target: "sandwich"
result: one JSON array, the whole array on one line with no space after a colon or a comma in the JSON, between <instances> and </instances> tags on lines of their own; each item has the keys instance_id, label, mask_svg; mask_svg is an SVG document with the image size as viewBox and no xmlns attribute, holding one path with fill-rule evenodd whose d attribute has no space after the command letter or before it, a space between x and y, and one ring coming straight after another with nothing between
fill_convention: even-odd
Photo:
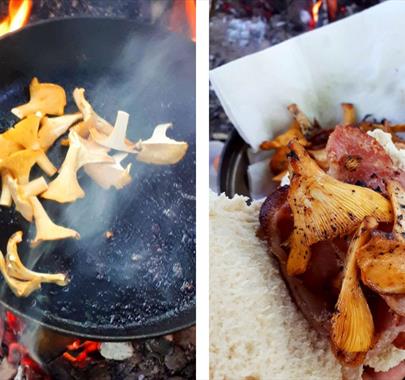
<instances>
[{"instance_id":1,"label":"sandwich","mask_svg":"<svg viewBox=\"0 0 405 380\"><path fill-rule=\"evenodd\" d=\"M213 197L211 204L211 248L210 255L211 301L211 374L213 379L377 379L402 380L405 375L405 152L399 132L403 132L404 126L367 120L357 121L353 105L344 103L342 123L331 130L321 129L316 121L311 121L295 104L288 107L294 119L289 129L273 140L264 142L261 147L275 151L270 163L275 179L281 181L279 187L263 201L248 206L241 196L229 201L225 196Z\"/></svg>"}]
</instances>

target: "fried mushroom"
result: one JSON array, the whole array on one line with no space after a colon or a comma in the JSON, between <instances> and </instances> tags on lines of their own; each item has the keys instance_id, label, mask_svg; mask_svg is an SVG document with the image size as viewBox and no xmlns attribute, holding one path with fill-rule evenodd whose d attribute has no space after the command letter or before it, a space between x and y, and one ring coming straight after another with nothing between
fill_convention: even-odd
<instances>
[{"instance_id":1,"label":"fried mushroom","mask_svg":"<svg viewBox=\"0 0 405 380\"><path fill-rule=\"evenodd\" d=\"M122 111L118 111L116 121L113 130L107 135L100 132L94 127L90 128L90 134L93 140L99 144L110 149L114 149L123 152L132 153L136 153L138 150L135 143L129 142L126 138L127 127L129 118L129 114Z\"/></svg>"},{"instance_id":2,"label":"fried mushroom","mask_svg":"<svg viewBox=\"0 0 405 380\"><path fill-rule=\"evenodd\" d=\"M48 190L41 194L41 197L63 203L73 202L80 198L84 198L85 194L78 181L77 176L78 170L83 166L90 163L109 162L113 162L113 159L107 155L106 150L89 141L82 139L73 129L69 134L69 146L67 154L57 177L49 184Z\"/></svg>"},{"instance_id":3,"label":"fried mushroom","mask_svg":"<svg viewBox=\"0 0 405 380\"><path fill-rule=\"evenodd\" d=\"M2 171L6 170L11 173L12 176L17 179L18 183L23 185L29 182L30 171L37 161L39 156L41 153L40 151L36 151L29 149L25 149L16 152L7 157L0 162L0 168Z\"/></svg>"},{"instance_id":4,"label":"fried mushroom","mask_svg":"<svg viewBox=\"0 0 405 380\"><path fill-rule=\"evenodd\" d=\"M363 283L378 293L383 294L405 294L405 243L380 235L372 237L369 242L362 247L357 254L357 263L361 270L361 278Z\"/></svg>"},{"instance_id":5,"label":"fried mushroom","mask_svg":"<svg viewBox=\"0 0 405 380\"><path fill-rule=\"evenodd\" d=\"M47 183L43 177L40 177L30 182L26 185L18 185L16 180L9 175L6 178L6 179L11 196L13 201L14 201L16 210L21 213L21 214L28 222L32 222L33 216L32 204L28 201L30 196L35 196L45 191L48 187Z\"/></svg>"},{"instance_id":6,"label":"fried mushroom","mask_svg":"<svg viewBox=\"0 0 405 380\"><path fill-rule=\"evenodd\" d=\"M13 127L1 135L6 139L27 149L39 152L37 158L37 163L46 174L50 176L54 175L57 170L56 168L48 158L43 150L41 149L40 142L38 135L38 131L41 117L35 113L22 120Z\"/></svg>"},{"instance_id":7,"label":"fried mushroom","mask_svg":"<svg viewBox=\"0 0 405 380\"><path fill-rule=\"evenodd\" d=\"M366 216L373 215L378 221L389 222L393 219L391 203L378 193L370 189L348 184L341 182L326 174L315 162L298 142L292 141L289 145L291 152L289 153L290 175L291 181L288 199L294 219L294 229L290 239L290 252L287 264L288 275L297 275L305 272L311 255L310 246L317 242L330 239L353 232Z\"/></svg>"},{"instance_id":8,"label":"fried mushroom","mask_svg":"<svg viewBox=\"0 0 405 380\"><path fill-rule=\"evenodd\" d=\"M378 225L377 221L371 217L367 217L361 224L352 239L348 251L346 258L343 281L333 317L332 316L331 335L332 342L337 350L348 354L363 353L367 352L371 347L373 342L374 328L373 318L366 299L360 285L356 257L357 253L360 248L370 236L370 231Z\"/></svg>"},{"instance_id":9,"label":"fried mushroom","mask_svg":"<svg viewBox=\"0 0 405 380\"><path fill-rule=\"evenodd\" d=\"M38 133L39 142L42 149L46 151L53 145L55 141L65 133L71 126L83 118L81 113L75 113L52 118L48 117L43 117L41 121L41 126Z\"/></svg>"},{"instance_id":10,"label":"fried mushroom","mask_svg":"<svg viewBox=\"0 0 405 380\"><path fill-rule=\"evenodd\" d=\"M121 189L131 182L132 179L130 174L131 164L128 164L125 169L121 164L122 160L126 158L127 154L121 153L112 156L114 163L98 163L86 164L84 167L84 171L100 186L105 189L110 189L108 188L114 187L117 189Z\"/></svg>"},{"instance_id":11,"label":"fried mushroom","mask_svg":"<svg viewBox=\"0 0 405 380\"><path fill-rule=\"evenodd\" d=\"M355 124L357 120L356 111L354 105L350 103L342 103L341 105L343 113L343 116L342 125L351 125Z\"/></svg>"},{"instance_id":12,"label":"fried mushroom","mask_svg":"<svg viewBox=\"0 0 405 380\"><path fill-rule=\"evenodd\" d=\"M75 230L57 225L51 220L40 202L36 196L29 197L29 201L32 207L36 228L36 235L34 239L31 243L32 246L38 246L42 241L58 240L70 238L80 239L80 234Z\"/></svg>"},{"instance_id":13,"label":"fried mushroom","mask_svg":"<svg viewBox=\"0 0 405 380\"><path fill-rule=\"evenodd\" d=\"M24 266L20 259L18 252L17 246L22 240L23 235L22 231L18 231L9 238L7 246L6 265L7 271L9 275L19 280L24 281L29 281L38 280L42 283L52 283L56 284L60 286L64 286L68 283L66 275L62 274L48 274L36 272L30 270Z\"/></svg>"},{"instance_id":14,"label":"fried mushroom","mask_svg":"<svg viewBox=\"0 0 405 380\"><path fill-rule=\"evenodd\" d=\"M361 248L357 254L357 263L361 270L361 276L363 283L378 293L384 295L397 295L405 293L405 223L404 219L405 213L405 193L400 183L393 181L389 181L387 185L388 194L389 194L394 214L394 221L392 233L381 233L376 234Z\"/></svg>"},{"instance_id":15,"label":"fried mushroom","mask_svg":"<svg viewBox=\"0 0 405 380\"><path fill-rule=\"evenodd\" d=\"M106 135L110 134L113 129L112 125L98 115L94 110L90 104L85 97L85 90L82 88L76 88L73 92L73 97L76 104L81 113L82 113L83 121L77 125L72 128L77 134L83 138L87 138L89 136L91 128L95 128L100 132Z\"/></svg>"},{"instance_id":16,"label":"fried mushroom","mask_svg":"<svg viewBox=\"0 0 405 380\"><path fill-rule=\"evenodd\" d=\"M188 144L183 141L177 141L166 136L167 130L172 127L172 124L161 124L155 127L153 134L149 139L139 142L140 150L136 156L138 160L147 163L159 165L175 164L183 158L188 149Z\"/></svg>"},{"instance_id":17,"label":"fried mushroom","mask_svg":"<svg viewBox=\"0 0 405 380\"><path fill-rule=\"evenodd\" d=\"M16 116L21 119L31 114L34 114L38 112L42 115L62 115L64 112L64 108L66 104L66 94L63 88L58 85L50 83L40 83L38 79L34 77L31 82L29 87L30 97L30 101L27 103L14 108L10 111Z\"/></svg>"},{"instance_id":18,"label":"fried mushroom","mask_svg":"<svg viewBox=\"0 0 405 380\"><path fill-rule=\"evenodd\" d=\"M310 139L315 135L321 131L321 130L320 126L316 122L311 122L307 116L301 111L297 105L298 104L290 104L287 108L299 125L302 133L305 138L309 140Z\"/></svg>"},{"instance_id":19,"label":"fried mushroom","mask_svg":"<svg viewBox=\"0 0 405 380\"><path fill-rule=\"evenodd\" d=\"M1 206L10 207L12 204L12 199L10 190L7 179L10 175L8 171L4 171L1 173L2 187L0 199L0 204Z\"/></svg>"},{"instance_id":20,"label":"fried mushroom","mask_svg":"<svg viewBox=\"0 0 405 380\"><path fill-rule=\"evenodd\" d=\"M25 148L19 144L7 139L2 135L4 134L0 134L0 159L3 159L16 152Z\"/></svg>"},{"instance_id":21,"label":"fried mushroom","mask_svg":"<svg viewBox=\"0 0 405 380\"><path fill-rule=\"evenodd\" d=\"M303 146L307 146L309 143L305 138L301 130L298 121L294 120L287 131L279 135L272 140L265 141L260 145L260 149L265 150L270 150L279 148L286 147L291 140L294 139L298 140Z\"/></svg>"},{"instance_id":22,"label":"fried mushroom","mask_svg":"<svg viewBox=\"0 0 405 380\"><path fill-rule=\"evenodd\" d=\"M41 283L53 283L60 286L65 286L68 282L67 277L63 274L52 274L38 273L30 270L24 266L19 257L17 246L22 240L22 232L18 231L8 240L6 260L0 251L0 270L5 280L14 294L18 297L27 297L35 291L41 288Z\"/></svg>"},{"instance_id":23,"label":"fried mushroom","mask_svg":"<svg viewBox=\"0 0 405 380\"><path fill-rule=\"evenodd\" d=\"M405 243L405 192L400 183L396 181L389 181L387 185L387 189L391 202L394 213L394 221L393 232L395 239L404 243Z\"/></svg>"}]
</instances>

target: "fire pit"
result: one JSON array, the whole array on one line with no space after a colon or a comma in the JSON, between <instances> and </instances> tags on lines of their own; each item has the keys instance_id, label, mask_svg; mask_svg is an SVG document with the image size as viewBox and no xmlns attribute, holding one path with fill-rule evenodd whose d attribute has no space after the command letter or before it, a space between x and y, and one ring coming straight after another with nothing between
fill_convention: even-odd
<instances>
[{"instance_id":1,"label":"fire pit","mask_svg":"<svg viewBox=\"0 0 405 380\"><path fill-rule=\"evenodd\" d=\"M56 379L60 380L103 379L131 379L135 378L150 379L172 378L181 379L195 378L195 327L180 332L160 337L123 343L103 343L64 336L30 322L26 322L9 311L2 309L0 313L0 334L2 341L0 372L0 378L5 380L10 379L47 380Z\"/></svg>"},{"instance_id":2,"label":"fire pit","mask_svg":"<svg viewBox=\"0 0 405 380\"><path fill-rule=\"evenodd\" d=\"M152 331L132 334L122 326L119 342L106 342L110 339L96 339L90 323L87 331L84 325L81 335L69 329L69 324L63 323L57 333L54 328L45 327L52 325L34 315L27 316L38 304L38 300L32 300L32 305L25 304L25 312L20 313L22 301L15 302L11 308L5 307L0 308L0 335L2 346L0 353L0 379L134 379L155 379L168 378L187 379L195 377L195 328L193 327L172 334L168 333L154 338L132 339L124 340L123 335L142 336L157 335ZM152 3L148 1L121 1L103 2L97 5L90 1L30 1L14 0L9 5L3 1L0 5L0 34L18 30L25 22L34 23L40 20L70 16L118 16L148 24L159 25L159 27L180 34L190 40L195 39L194 1L168 1ZM193 316L193 299L195 292L194 278L184 279L178 288L178 295L191 302L187 320ZM162 251L162 227L156 224L152 227L152 241L148 244L158 253ZM155 265L147 275L157 283L161 275L162 257L155 256ZM180 280L188 269L179 263L174 263L170 270L173 276ZM112 245L117 244L120 235L118 226L109 240ZM193 235L183 235L183 243L194 245ZM3 104L1 115L4 123L9 107ZM168 208L164 217L170 218L173 210ZM125 239L131 239L131 231L126 231ZM179 322L178 326L190 326L189 322ZM101 276L95 280L102 280L102 268L97 268ZM185 199L185 201L195 203L195 198ZM132 320L136 321L139 316L134 314ZM172 331L169 325L163 331ZM121 305L127 315L131 313ZM8 293L8 301L13 300ZM112 312L112 324L115 317Z\"/></svg>"}]
</instances>

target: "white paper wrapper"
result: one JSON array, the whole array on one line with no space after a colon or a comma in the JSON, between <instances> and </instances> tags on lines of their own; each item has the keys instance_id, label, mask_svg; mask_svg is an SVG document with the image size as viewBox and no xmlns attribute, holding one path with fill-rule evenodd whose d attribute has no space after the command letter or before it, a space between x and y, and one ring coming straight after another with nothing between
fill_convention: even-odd
<instances>
[{"instance_id":1,"label":"white paper wrapper","mask_svg":"<svg viewBox=\"0 0 405 380\"><path fill-rule=\"evenodd\" d=\"M341 119L340 102L350 102L355 104L360 119L369 113L378 118L386 118L394 122L403 122L405 118L405 49L402 44L405 39L405 30L402 26L405 18L405 1L388 1L353 16L305 34L255 54L237 60L211 71L210 78L213 86L228 116L246 142L257 150L260 143L288 127L291 117L286 108L289 103L296 103L311 118L316 117L323 127L334 127Z\"/></svg>"}]
</instances>

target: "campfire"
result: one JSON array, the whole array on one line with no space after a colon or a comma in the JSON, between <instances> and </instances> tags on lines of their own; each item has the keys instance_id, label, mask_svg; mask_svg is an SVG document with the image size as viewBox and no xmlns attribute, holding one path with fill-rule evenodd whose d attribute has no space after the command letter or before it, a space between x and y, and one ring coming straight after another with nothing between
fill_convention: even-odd
<instances>
[{"instance_id":1,"label":"campfire","mask_svg":"<svg viewBox=\"0 0 405 380\"><path fill-rule=\"evenodd\" d=\"M0 313L0 336L1 340L0 361L0 380L50 380L54 379L63 380L114 379L119 375L121 379L132 378L136 375L153 376L173 376L177 375L192 376L195 370L195 329L190 329L163 337L124 343L105 343L79 339L59 335L47 329L43 329L35 335L40 336L40 342L32 342L31 338L33 329L39 328L30 322L25 322L13 312L2 309Z\"/></svg>"},{"instance_id":2,"label":"campfire","mask_svg":"<svg viewBox=\"0 0 405 380\"><path fill-rule=\"evenodd\" d=\"M8 10L8 15L4 19L0 21L0 36L17 30L24 26L28 22L32 6L32 0L10 0Z\"/></svg>"},{"instance_id":3,"label":"campfire","mask_svg":"<svg viewBox=\"0 0 405 380\"><path fill-rule=\"evenodd\" d=\"M0 325L0 335L2 346L1 353L2 361L0 365L0 378L5 379L10 379L17 375L22 379L32 380L37 379L51 379L44 371L39 363L32 359L26 346L20 342L26 326L17 316L10 311L6 311L1 314Z\"/></svg>"}]
</instances>

